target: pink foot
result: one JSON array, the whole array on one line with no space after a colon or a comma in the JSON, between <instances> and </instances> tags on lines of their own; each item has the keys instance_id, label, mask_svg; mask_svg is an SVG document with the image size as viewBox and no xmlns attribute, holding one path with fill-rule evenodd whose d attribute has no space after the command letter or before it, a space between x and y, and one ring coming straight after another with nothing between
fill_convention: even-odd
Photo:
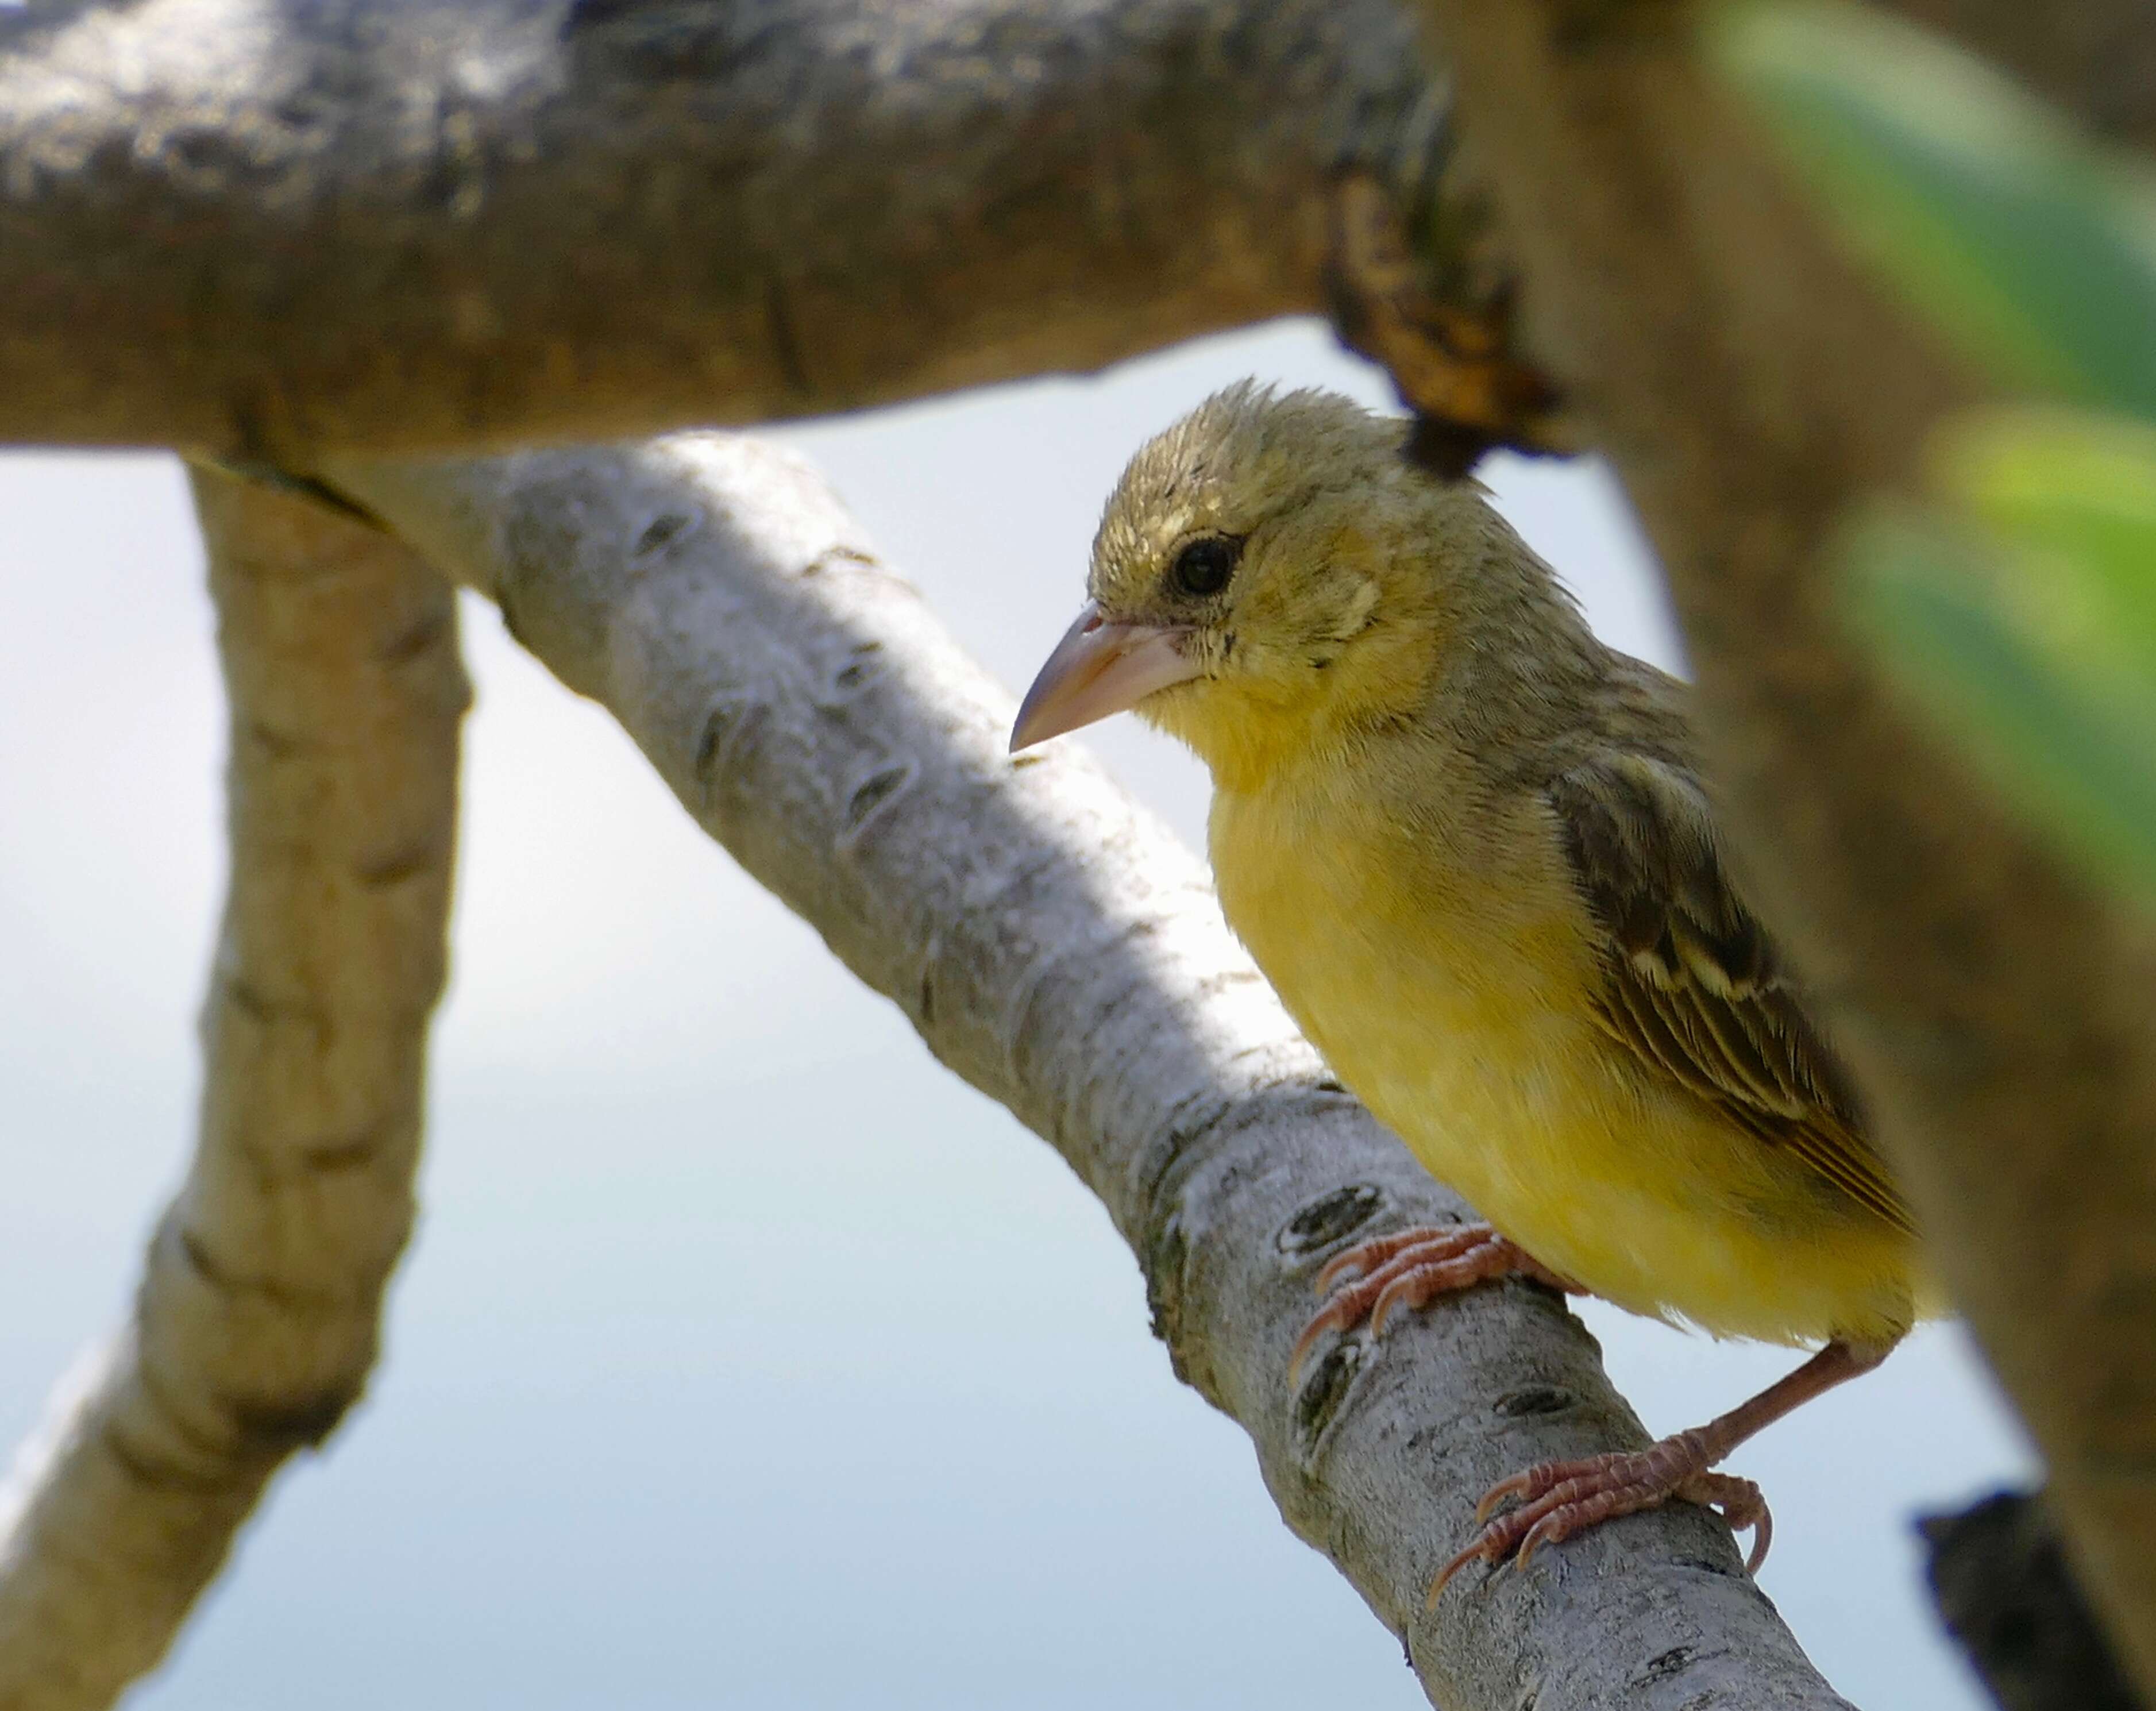
<instances>
[{"instance_id":1,"label":"pink foot","mask_svg":"<svg viewBox=\"0 0 2156 1711\"><path fill-rule=\"evenodd\" d=\"M1759 1487L1749 1480L1709 1471L1709 1447L1701 1432L1686 1432L1661 1441L1642 1452L1614 1452L1535 1467L1494 1485L1478 1505L1476 1520L1485 1523L1473 1541L1439 1572L1427 1597L1432 1604L1454 1575L1471 1560L1524 1565L1540 1545L1557 1543L1609 1519L1659 1507L1674 1498L1713 1508L1735 1529L1753 1529L1755 1534L1746 1570L1755 1573L1765 1559L1772 1535L1771 1517ZM1518 1506L1491 1518L1492 1511L1512 1497L1521 1499Z\"/></svg>"},{"instance_id":2,"label":"pink foot","mask_svg":"<svg viewBox=\"0 0 2156 1711\"><path fill-rule=\"evenodd\" d=\"M1419 1308L1438 1297L1488 1280L1514 1275L1530 1277L1567 1292L1580 1293L1579 1287L1556 1275L1484 1222L1416 1227L1361 1241L1337 1255L1319 1272L1315 1286L1322 1292L1351 1271L1361 1275L1333 1293L1304 1328L1290 1354L1289 1380L1292 1385L1311 1348L1325 1332L1348 1330L1368 1317L1373 1336L1381 1335L1387 1318L1396 1308Z\"/></svg>"}]
</instances>

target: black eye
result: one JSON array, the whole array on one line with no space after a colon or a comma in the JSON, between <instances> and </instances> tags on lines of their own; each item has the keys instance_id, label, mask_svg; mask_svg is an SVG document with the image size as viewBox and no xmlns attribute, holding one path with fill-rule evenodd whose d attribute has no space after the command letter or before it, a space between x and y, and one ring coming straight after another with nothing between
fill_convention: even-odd
<instances>
[{"instance_id":1,"label":"black eye","mask_svg":"<svg viewBox=\"0 0 2156 1711\"><path fill-rule=\"evenodd\" d=\"M1177 591L1196 598L1215 594L1227 584L1235 567L1241 543L1226 537L1213 536L1194 540L1183 547L1176 558L1171 572L1171 581Z\"/></svg>"}]
</instances>

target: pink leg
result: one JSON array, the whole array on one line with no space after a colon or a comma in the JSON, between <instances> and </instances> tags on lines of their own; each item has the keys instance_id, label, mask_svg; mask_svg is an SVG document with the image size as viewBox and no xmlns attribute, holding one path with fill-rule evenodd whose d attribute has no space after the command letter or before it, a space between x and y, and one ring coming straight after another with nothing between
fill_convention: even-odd
<instances>
[{"instance_id":1,"label":"pink leg","mask_svg":"<svg viewBox=\"0 0 2156 1711\"><path fill-rule=\"evenodd\" d=\"M1381 1335L1387 1318L1397 1308L1418 1308L1442 1295L1512 1274L1529 1277L1568 1292L1581 1292L1578 1287L1556 1275L1484 1222L1449 1225L1419 1225L1358 1243L1337 1254L1318 1274L1315 1287L1326 1291L1351 1271L1361 1275L1334 1292L1305 1328L1290 1354L1289 1380L1292 1385L1312 1346L1326 1331L1347 1331L1368 1317L1373 1336Z\"/></svg>"},{"instance_id":2,"label":"pink leg","mask_svg":"<svg viewBox=\"0 0 2156 1711\"><path fill-rule=\"evenodd\" d=\"M1892 1345L1834 1341L1797 1370L1703 1427L1675 1435L1638 1452L1615 1452L1538 1466L1499 1482L1486 1493L1475 1518L1482 1524L1472 1542L1440 1571L1428 1595L1432 1604L1454 1575L1471 1561L1526 1563L1540 1545L1558 1543L1604 1520L1658 1507L1673 1498L1717 1509L1733 1529L1754 1530L1747 1572L1757 1572L1771 1542L1771 1518L1759 1487L1749 1481L1708 1471L1737 1446L1811 1398L1879 1364ZM1516 1497L1519 1504L1491 1518L1499 1504Z\"/></svg>"}]
</instances>

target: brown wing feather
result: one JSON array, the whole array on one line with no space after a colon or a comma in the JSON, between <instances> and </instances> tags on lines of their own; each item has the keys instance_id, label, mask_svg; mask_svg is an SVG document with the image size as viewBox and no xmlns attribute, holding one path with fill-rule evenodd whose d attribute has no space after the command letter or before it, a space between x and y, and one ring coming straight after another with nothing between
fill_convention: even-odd
<instances>
[{"instance_id":1,"label":"brown wing feather","mask_svg":"<svg viewBox=\"0 0 2156 1711\"><path fill-rule=\"evenodd\" d=\"M1644 1060L1721 1108L1764 1142L1789 1149L1853 1198L1905 1230L1909 1213L1865 1134L1864 1119L1848 1076L1812 1025L1763 927L1737 895L1725 869L1703 795L1683 768L1636 753L1620 753L1560 773L1547 788L1575 875L1606 942L1603 1020L1611 1033Z\"/></svg>"}]
</instances>

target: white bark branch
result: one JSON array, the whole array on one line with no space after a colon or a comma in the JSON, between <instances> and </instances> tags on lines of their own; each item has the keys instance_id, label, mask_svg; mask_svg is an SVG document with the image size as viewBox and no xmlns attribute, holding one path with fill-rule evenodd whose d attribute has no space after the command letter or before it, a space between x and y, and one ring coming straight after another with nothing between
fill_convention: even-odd
<instances>
[{"instance_id":1,"label":"white bark branch","mask_svg":"<svg viewBox=\"0 0 2156 1711\"><path fill-rule=\"evenodd\" d=\"M913 591L888 572L820 479L790 455L747 439L698 434L644 445L437 465L341 465L335 479L446 571L497 599L514 631L566 682L613 711L699 823L822 933L855 974L900 1005L940 1059L1050 1141L1105 1205L1139 1260L1176 1372L1246 1427L1284 1518L1342 1569L1408 1652L1434 1703L1453 1711L1583 1711L1589 1707L1811 1711L1840 1706L1748 1580L1721 1523L1688 1505L1611 1524L1486 1583L1471 1575L1425 1611L1430 1575L1464 1541L1476 1497L1491 1481L1535 1459L1644 1442L1640 1427L1602 1376L1593 1341L1551 1295L1521 1283L1488 1288L1396 1324L1379 1347L1353 1337L1288 1389L1286 1354L1313 1304L1313 1272L1353 1231L1462 1211L1327 1075L1222 923L1201 866L1070 745L1013 762L1004 752L1013 702L955 647Z\"/></svg>"},{"instance_id":2,"label":"white bark branch","mask_svg":"<svg viewBox=\"0 0 2156 1711\"><path fill-rule=\"evenodd\" d=\"M325 1437L360 1395L377 1349L382 1290L411 1226L428 1020L442 985L454 820L458 724L469 696L457 655L453 590L399 543L319 506L213 476L197 476L231 707L229 814L232 878L203 1022L206 1064L198 1151L186 1182L152 1237L133 1321L55 1397L48 1424L20 1454L0 1502L0 1705L7 1711L92 1711L157 1662L280 1464Z\"/></svg>"},{"instance_id":3,"label":"white bark branch","mask_svg":"<svg viewBox=\"0 0 2156 1711\"><path fill-rule=\"evenodd\" d=\"M0 9L0 440L151 444L303 469L321 449L465 450L814 414L1057 369L1088 369L1204 331L1322 306L1331 175L1359 163L1416 213L1444 167L1443 94L1414 54L1412 23L1391 0L413 0L38 1Z\"/></svg>"}]
</instances>

